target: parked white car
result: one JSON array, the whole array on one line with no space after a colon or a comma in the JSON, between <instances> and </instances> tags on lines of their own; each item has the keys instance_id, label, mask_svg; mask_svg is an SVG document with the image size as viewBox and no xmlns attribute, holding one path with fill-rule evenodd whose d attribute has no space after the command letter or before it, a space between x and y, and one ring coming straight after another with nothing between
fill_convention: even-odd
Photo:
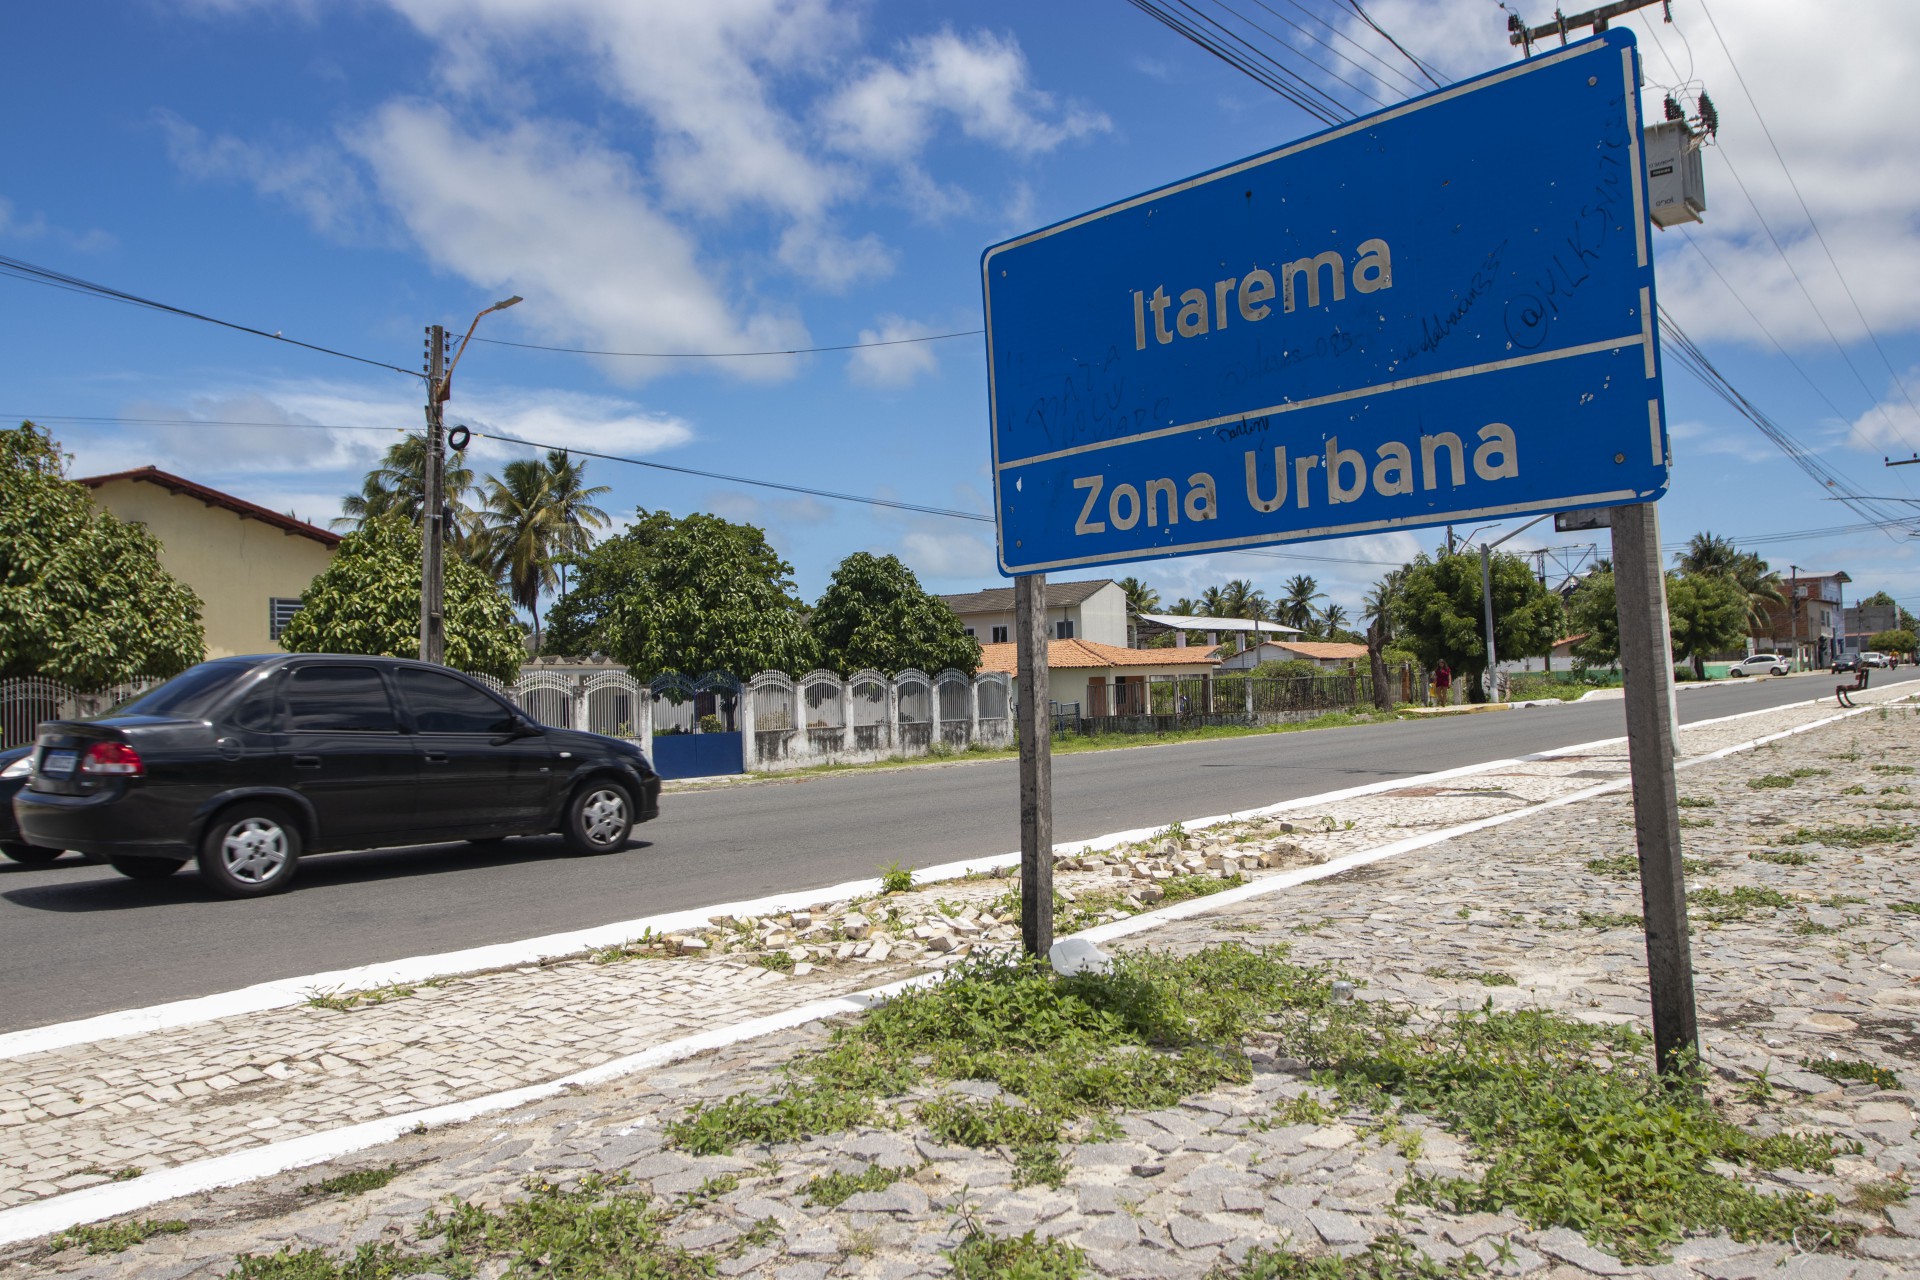
<instances>
[{"instance_id":1,"label":"parked white car","mask_svg":"<svg viewBox=\"0 0 1920 1280\"><path fill-rule=\"evenodd\" d=\"M1791 666L1790 659L1783 655L1772 653L1757 653L1730 667L1729 676L1768 675L1778 676L1787 674Z\"/></svg>"}]
</instances>

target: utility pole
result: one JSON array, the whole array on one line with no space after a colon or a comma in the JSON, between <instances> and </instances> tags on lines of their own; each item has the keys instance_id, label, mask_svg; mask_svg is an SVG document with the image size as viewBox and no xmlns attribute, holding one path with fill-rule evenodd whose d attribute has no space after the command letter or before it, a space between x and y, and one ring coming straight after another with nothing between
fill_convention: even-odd
<instances>
[{"instance_id":1,"label":"utility pole","mask_svg":"<svg viewBox=\"0 0 1920 1280\"><path fill-rule=\"evenodd\" d=\"M1799 665L1798 634L1799 630L1799 596L1797 578L1797 565L1790 564L1788 603L1791 637L1790 641L1792 669L1797 670Z\"/></svg>"},{"instance_id":2,"label":"utility pole","mask_svg":"<svg viewBox=\"0 0 1920 1280\"><path fill-rule=\"evenodd\" d=\"M444 550L444 425L446 330L437 324L427 326L427 360L426 449L422 522L423 553L420 628L420 659L437 664L445 662L443 554Z\"/></svg>"},{"instance_id":3,"label":"utility pole","mask_svg":"<svg viewBox=\"0 0 1920 1280\"><path fill-rule=\"evenodd\" d=\"M1557 10L1553 22L1529 28L1517 14L1509 13L1508 24L1510 45L1522 47L1524 55L1530 57L1533 44L1557 34L1563 47L1567 42L1568 32L1589 26L1596 34L1607 30L1611 19L1659 3L1663 5L1667 22L1671 22L1671 0L1615 0L1583 13L1568 16Z\"/></svg>"},{"instance_id":4,"label":"utility pole","mask_svg":"<svg viewBox=\"0 0 1920 1280\"><path fill-rule=\"evenodd\" d=\"M1489 702L1500 701L1498 694L1499 688L1495 639L1491 579L1491 565L1492 545L1483 541L1480 550L1487 660L1486 687Z\"/></svg>"},{"instance_id":5,"label":"utility pole","mask_svg":"<svg viewBox=\"0 0 1920 1280\"><path fill-rule=\"evenodd\" d=\"M1657 510L1651 503L1611 508L1610 517L1621 655L1625 670L1625 695L1632 790L1657 1067L1662 1074L1678 1077L1697 1050L1698 1042L1674 761L1676 748L1673 675L1665 582L1660 555Z\"/></svg>"}]
</instances>

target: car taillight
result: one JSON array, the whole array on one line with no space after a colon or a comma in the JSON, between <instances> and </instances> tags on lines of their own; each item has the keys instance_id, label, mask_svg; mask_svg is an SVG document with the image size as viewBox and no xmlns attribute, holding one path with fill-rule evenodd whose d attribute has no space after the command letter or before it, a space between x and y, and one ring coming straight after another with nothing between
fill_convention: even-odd
<instances>
[{"instance_id":1,"label":"car taillight","mask_svg":"<svg viewBox=\"0 0 1920 1280\"><path fill-rule=\"evenodd\" d=\"M108 774L128 776L142 776L144 771L140 756L133 748L123 743L108 741L93 744L87 751L80 765L80 772L91 774Z\"/></svg>"}]
</instances>

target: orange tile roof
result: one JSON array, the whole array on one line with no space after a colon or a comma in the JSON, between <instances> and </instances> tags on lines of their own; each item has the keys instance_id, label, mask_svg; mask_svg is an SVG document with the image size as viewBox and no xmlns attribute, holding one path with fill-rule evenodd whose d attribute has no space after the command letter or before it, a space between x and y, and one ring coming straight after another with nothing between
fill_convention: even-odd
<instances>
[{"instance_id":1,"label":"orange tile roof","mask_svg":"<svg viewBox=\"0 0 1920 1280\"><path fill-rule=\"evenodd\" d=\"M1077 639L1049 641L1048 664L1050 669L1080 669L1128 666L1213 665L1217 663L1216 646L1149 649L1131 649ZM981 670L1014 673L1017 668L1017 646L1012 643L982 644Z\"/></svg>"},{"instance_id":2,"label":"orange tile roof","mask_svg":"<svg viewBox=\"0 0 1920 1280\"><path fill-rule=\"evenodd\" d=\"M1366 645L1343 642L1318 642L1282 640L1267 642L1271 646L1302 654L1311 659L1335 659L1362 658L1367 655Z\"/></svg>"}]
</instances>

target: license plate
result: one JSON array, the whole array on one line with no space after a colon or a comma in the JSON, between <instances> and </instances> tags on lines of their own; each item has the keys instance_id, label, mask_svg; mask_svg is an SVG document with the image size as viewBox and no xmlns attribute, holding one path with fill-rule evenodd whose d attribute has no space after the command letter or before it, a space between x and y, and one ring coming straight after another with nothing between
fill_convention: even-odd
<instances>
[{"instance_id":1,"label":"license plate","mask_svg":"<svg viewBox=\"0 0 1920 1280\"><path fill-rule=\"evenodd\" d=\"M39 766L40 771L50 777L67 777L73 773L77 762L77 752L70 750L49 750L44 753Z\"/></svg>"}]
</instances>

